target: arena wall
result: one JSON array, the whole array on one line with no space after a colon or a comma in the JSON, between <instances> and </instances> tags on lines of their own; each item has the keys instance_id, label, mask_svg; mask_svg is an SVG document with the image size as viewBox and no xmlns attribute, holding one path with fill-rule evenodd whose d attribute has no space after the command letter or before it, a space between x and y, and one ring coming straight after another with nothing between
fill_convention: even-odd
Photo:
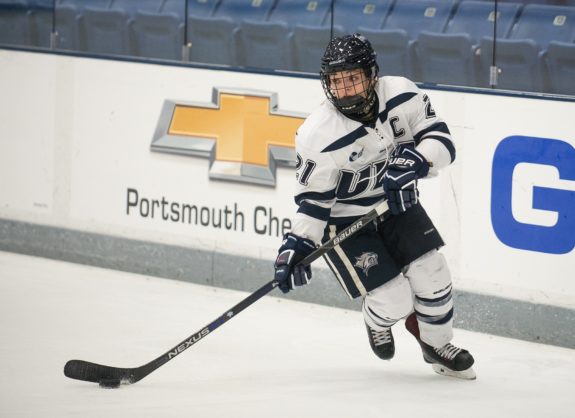
<instances>
[{"instance_id":1,"label":"arena wall","mask_svg":"<svg viewBox=\"0 0 575 418\"><path fill-rule=\"evenodd\" d=\"M274 255L296 209L293 199L294 181L292 128L324 99L317 78L208 69L7 50L0 51L0 249L211 285L251 291L272 278ZM437 178L421 182L422 201L448 244L443 250L450 264L456 289L456 327L575 348L575 162L574 99L423 86L437 112L448 121L457 147L457 161ZM357 310L359 301L349 301L322 261L317 264L312 285L287 295L291 298ZM212 121L200 132L188 123L193 117ZM275 130L273 140L261 139L266 127ZM213 136L234 138L214 145ZM268 111L261 113L262 102Z\"/></svg>"}]
</instances>

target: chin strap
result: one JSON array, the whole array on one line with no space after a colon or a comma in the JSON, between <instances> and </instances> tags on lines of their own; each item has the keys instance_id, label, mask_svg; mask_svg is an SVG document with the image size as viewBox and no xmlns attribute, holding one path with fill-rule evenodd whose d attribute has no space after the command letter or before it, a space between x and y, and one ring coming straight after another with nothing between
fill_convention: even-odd
<instances>
[{"instance_id":1,"label":"chin strap","mask_svg":"<svg viewBox=\"0 0 575 418\"><path fill-rule=\"evenodd\" d=\"M365 106L363 111L352 113L346 113L342 112L348 117L356 121L369 125L375 123L377 116L379 108L377 99L377 95L374 93L371 100L371 104Z\"/></svg>"}]
</instances>

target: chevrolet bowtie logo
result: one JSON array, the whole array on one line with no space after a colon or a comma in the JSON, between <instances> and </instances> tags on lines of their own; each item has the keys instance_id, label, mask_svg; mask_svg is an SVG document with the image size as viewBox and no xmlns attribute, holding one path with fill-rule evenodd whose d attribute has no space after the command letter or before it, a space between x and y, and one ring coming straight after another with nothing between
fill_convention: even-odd
<instances>
[{"instance_id":1,"label":"chevrolet bowtie logo","mask_svg":"<svg viewBox=\"0 0 575 418\"><path fill-rule=\"evenodd\" d=\"M304 120L305 115L278 110L277 94L265 92L214 88L212 103L178 103L171 101L165 102L151 146L152 151L190 155L210 158L210 178L239 181L274 186L276 165L295 166L294 140L297 129Z\"/></svg>"}]
</instances>

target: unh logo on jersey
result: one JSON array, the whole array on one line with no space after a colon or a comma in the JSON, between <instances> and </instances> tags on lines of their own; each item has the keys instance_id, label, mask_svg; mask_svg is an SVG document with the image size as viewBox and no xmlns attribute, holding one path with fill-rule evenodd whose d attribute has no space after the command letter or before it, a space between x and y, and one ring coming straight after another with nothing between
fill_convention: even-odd
<instances>
[{"instance_id":1,"label":"unh logo on jersey","mask_svg":"<svg viewBox=\"0 0 575 418\"><path fill-rule=\"evenodd\" d=\"M349 156L349 161L351 162L355 161L363 155L364 148L360 148L362 149L358 152L355 151L351 153L350 158Z\"/></svg>"},{"instance_id":2,"label":"unh logo on jersey","mask_svg":"<svg viewBox=\"0 0 575 418\"><path fill-rule=\"evenodd\" d=\"M368 276L368 272L371 267L378 265L378 255L372 252L364 253L358 257L356 257L356 263L353 265L356 267L362 269L365 275Z\"/></svg>"}]
</instances>

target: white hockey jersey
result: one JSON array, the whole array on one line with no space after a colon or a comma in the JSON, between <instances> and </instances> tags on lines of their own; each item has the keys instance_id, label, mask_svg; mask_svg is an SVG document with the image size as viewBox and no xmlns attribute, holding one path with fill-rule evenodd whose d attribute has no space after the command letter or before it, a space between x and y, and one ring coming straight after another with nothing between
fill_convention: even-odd
<instances>
[{"instance_id":1,"label":"white hockey jersey","mask_svg":"<svg viewBox=\"0 0 575 418\"><path fill-rule=\"evenodd\" d=\"M450 164L455 158L455 150L447 125L435 112L428 97L411 81L402 77L381 77L376 86L379 103L379 112L375 126L371 127L345 117L327 100L311 113L298 130L296 138L297 166L297 185L295 199L299 208L293 222L292 233L320 243L326 224L343 224L352 222L378 205L384 197L382 181L389 156L398 144L412 144L431 164L430 175L436 175L438 170Z\"/></svg>"}]
</instances>

